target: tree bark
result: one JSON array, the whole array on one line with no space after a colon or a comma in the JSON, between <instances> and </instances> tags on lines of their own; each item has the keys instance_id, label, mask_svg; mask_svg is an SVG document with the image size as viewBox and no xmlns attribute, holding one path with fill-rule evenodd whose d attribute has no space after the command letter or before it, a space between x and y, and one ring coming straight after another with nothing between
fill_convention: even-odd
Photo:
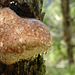
<instances>
[{"instance_id":1,"label":"tree bark","mask_svg":"<svg viewBox=\"0 0 75 75\"><path fill-rule=\"evenodd\" d=\"M66 43L67 47L67 50L69 62L70 64L73 63L74 63L73 56L72 46L71 42L72 36L71 30L70 17L70 13L69 15L70 11L69 4L69 0L61 0L62 11L63 15L63 25L64 35L64 39Z\"/></svg>"},{"instance_id":2,"label":"tree bark","mask_svg":"<svg viewBox=\"0 0 75 75\"><path fill-rule=\"evenodd\" d=\"M40 57L40 53L37 58L34 59L32 58L28 60L23 60L11 65L6 65L0 62L0 75L45 75L46 69L44 63L43 57L41 55ZM5 7L9 7L17 13L20 17L24 17L25 19L25 17L30 18L34 18L38 19L42 21L43 19L44 14L40 12L42 11L43 0L0 0L0 7L4 8ZM14 1L13 3L11 2Z\"/></svg>"}]
</instances>

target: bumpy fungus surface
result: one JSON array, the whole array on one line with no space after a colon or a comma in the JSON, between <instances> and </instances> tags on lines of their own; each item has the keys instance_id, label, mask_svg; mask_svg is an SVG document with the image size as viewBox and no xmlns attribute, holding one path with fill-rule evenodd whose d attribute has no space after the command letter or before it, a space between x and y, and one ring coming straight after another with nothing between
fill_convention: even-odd
<instances>
[{"instance_id":1,"label":"bumpy fungus surface","mask_svg":"<svg viewBox=\"0 0 75 75\"><path fill-rule=\"evenodd\" d=\"M45 25L40 21L35 19L26 18L22 18L20 17L13 11L9 8L2 8L4 9L0 9L0 61L5 64L12 64L21 60L21 59L25 59L33 57L35 55L39 55L37 54L43 53L50 49L52 44L52 40L51 35L49 31Z\"/></svg>"}]
</instances>

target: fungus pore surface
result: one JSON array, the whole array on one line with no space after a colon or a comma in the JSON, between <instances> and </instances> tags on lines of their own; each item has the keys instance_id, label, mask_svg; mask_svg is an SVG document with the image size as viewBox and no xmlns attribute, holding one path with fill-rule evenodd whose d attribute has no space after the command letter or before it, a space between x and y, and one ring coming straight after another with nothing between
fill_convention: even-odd
<instances>
[{"instance_id":1,"label":"fungus pore surface","mask_svg":"<svg viewBox=\"0 0 75 75\"><path fill-rule=\"evenodd\" d=\"M0 8L0 61L5 64L12 64L17 62L23 59L26 59L30 58L34 56L36 56L41 53L41 54L51 49L52 41L51 35L47 27L40 21L35 19L29 18L22 18L17 15L14 11L9 8Z\"/></svg>"}]
</instances>

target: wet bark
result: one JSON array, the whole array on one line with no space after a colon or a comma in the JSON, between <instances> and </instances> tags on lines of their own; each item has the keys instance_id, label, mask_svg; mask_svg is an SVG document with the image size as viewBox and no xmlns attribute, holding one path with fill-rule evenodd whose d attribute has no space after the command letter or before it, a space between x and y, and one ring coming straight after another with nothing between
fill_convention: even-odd
<instances>
[{"instance_id":1,"label":"wet bark","mask_svg":"<svg viewBox=\"0 0 75 75\"><path fill-rule=\"evenodd\" d=\"M69 0L61 0L62 11L63 15L63 25L64 35L64 39L66 43L67 47L67 50L69 62L70 64L73 63L74 63L73 56L72 46L71 42L72 36L71 30L70 17L70 11L69 4Z\"/></svg>"},{"instance_id":2,"label":"wet bark","mask_svg":"<svg viewBox=\"0 0 75 75\"><path fill-rule=\"evenodd\" d=\"M39 55L38 56L38 57L34 59L32 58L28 60L22 60L14 64L10 65L6 65L0 62L0 75L45 75L46 69L44 63L43 57ZM25 19L25 17L30 18L34 18L38 19L42 21L44 16L44 14L40 12L42 11L43 0L0 0L0 6L1 8L8 7L9 7L17 13L20 17L24 17ZM13 1L15 2L12 2Z\"/></svg>"}]
</instances>

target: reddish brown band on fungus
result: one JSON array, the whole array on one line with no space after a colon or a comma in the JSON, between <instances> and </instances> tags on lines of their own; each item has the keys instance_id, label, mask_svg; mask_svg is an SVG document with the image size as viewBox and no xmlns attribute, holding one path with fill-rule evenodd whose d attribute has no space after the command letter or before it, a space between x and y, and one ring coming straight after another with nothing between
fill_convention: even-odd
<instances>
[{"instance_id":1,"label":"reddish brown band on fungus","mask_svg":"<svg viewBox=\"0 0 75 75\"><path fill-rule=\"evenodd\" d=\"M20 59L29 58L33 56L33 54L35 55L41 53L39 52L43 53L45 51L46 51L51 48L52 42L51 34L50 33L46 26L40 21L35 19L23 18L19 17L16 13L9 8L2 8L4 9L0 9L0 58L1 56L0 61L4 62L2 63L11 64L20 60ZM4 56L5 54L6 56L6 57ZM8 59L6 58L7 56L8 58ZM27 53L28 51L28 55ZM10 60L11 59L13 60Z\"/></svg>"}]
</instances>

